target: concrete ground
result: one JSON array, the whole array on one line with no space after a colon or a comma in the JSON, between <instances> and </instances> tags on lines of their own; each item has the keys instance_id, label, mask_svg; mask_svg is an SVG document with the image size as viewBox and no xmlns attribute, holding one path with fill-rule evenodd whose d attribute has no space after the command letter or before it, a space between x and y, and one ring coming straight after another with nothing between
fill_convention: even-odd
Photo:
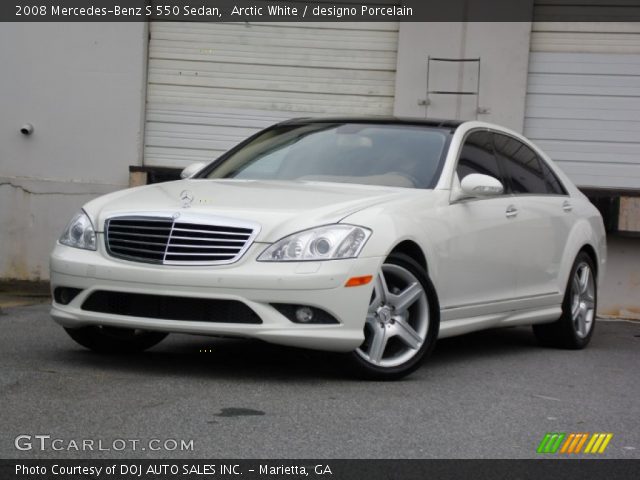
<instances>
[{"instance_id":1,"label":"concrete ground","mask_svg":"<svg viewBox=\"0 0 640 480\"><path fill-rule=\"evenodd\" d=\"M345 377L339 356L270 346L259 342L173 335L145 354L129 356L96 355L76 345L49 317L47 304L3 308L0 318L0 458L101 458L161 457L236 458L533 458L538 444L547 432L611 432L614 436L602 458L640 458L640 383L637 376L640 357L640 322L600 321L590 347L582 351L562 351L538 347L529 328L516 328L479 333L441 341L429 361L405 381L391 383L363 382ZM116 452L41 451L34 440L34 450L20 452L13 446L16 436L40 434L63 439L63 445L88 438L110 447L115 439L161 439L193 440L193 451L152 452L148 450Z\"/></svg>"}]
</instances>

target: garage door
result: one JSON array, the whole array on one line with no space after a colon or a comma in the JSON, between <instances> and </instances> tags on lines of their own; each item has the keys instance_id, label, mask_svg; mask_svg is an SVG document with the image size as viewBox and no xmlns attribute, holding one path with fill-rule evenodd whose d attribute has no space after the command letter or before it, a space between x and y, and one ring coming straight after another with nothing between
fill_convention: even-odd
<instances>
[{"instance_id":1,"label":"garage door","mask_svg":"<svg viewBox=\"0 0 640 480\"><path fill-rule=\"evenodd\" d=\"M281 120L293 117L320 115L391 115L393 110L398 28L398 23L224 23L193 23L159 22L150 24L150 34L144 159L147 166L183 167L194 161L210 161L257 130Z\"/></svg>"},{"instance_id":2,"label":"garage door","mask_svg":"<svg viewBox=\"0 0 640 480\"><path fill-rule=\"evenodd\" d=\"M640 189L640 23L552 22L533 22L524 133L546 151L579 186L615 189Z\"/></svg>"}]
</instances>

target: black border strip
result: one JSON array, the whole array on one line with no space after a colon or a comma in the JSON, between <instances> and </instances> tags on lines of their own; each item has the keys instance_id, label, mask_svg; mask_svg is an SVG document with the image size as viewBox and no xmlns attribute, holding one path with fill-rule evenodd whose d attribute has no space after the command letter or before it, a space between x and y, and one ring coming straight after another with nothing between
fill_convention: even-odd
<instances>
[{"instance_id":1,"label":"black border strip","mask_svg":"<svg viewBox=\"0 0 640 480\"><path fill-rule=\"evenodd\" d=\"M241 478L243 480L266 479L307 479L311 480L348 479L386 480L390 479L415 480L433 479L444 480L463 479L467 480L504 479L534 480L560 478L564 480L624 480L636 478L640 467L640 460L597 460L546 459L534 460L338 460L315 459L293 460L236 460L232 459L188 460L10 460L0 460L0 477L4 480L14 479L31 480L61 479L70 480L89 478L122 480L173 479ZM52 471L55 464L58 471L74 467L79 469L77 474L55 475ZM44 468L47 473L25 473L21 466L42 472ZM114 474L108 474L110 468L114 468Z\"/></svg>"},{"instance_id":2,"label":"black border strip","mask_svg":"<svg viewBox=\"0 0 640 480\"><path fill-rule=\"evenodd\" d=\"M623 21L628 22L640 21L640 0L396 0L168 0L17 0L0 2L0 22L36 22L147 21L154 20L169 21L224 22L381 22L394 21L407 22L508 22L548 21L555 22L584 21L597 22ZM283 7L279 14L273 11L275 6Z\"/></svg>"}]
</instances>

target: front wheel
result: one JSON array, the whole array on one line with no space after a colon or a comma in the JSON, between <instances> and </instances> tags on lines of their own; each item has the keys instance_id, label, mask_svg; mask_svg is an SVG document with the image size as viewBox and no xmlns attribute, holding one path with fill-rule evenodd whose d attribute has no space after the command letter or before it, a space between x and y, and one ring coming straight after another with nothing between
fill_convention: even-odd
<instances>
[{"instance_id":1,"label":"front wheel","mask_svg":"<svg viewBox=\"0 0 640 480\"><path fill-rule=\"evenodd\" d=\"M364 331L365 339L362 345L351 354L351 363L358 375L369 379L392 380L404 377L418 368L422 361L433 349L437 338L439 326L439 308L435 290L424 269L411 258L403 254L391 254L385 261L375 279L374 288L366 319Z\"/></svg>"},{"instance_id":2,"label":"front wheel","mask_svg":"<svg viewBox=\"0 0 640 480\"><path fill-rule=\"evenodd\" d=\"M591 257L584 252L580 252L573 265L566 289L562 307L562 316L555 323L534 325L533 329L537 339L542 345L569 349L581 349L587 346L595 328L597 305L597 281L595 268Z\"/></svg>"},{"instance_id":3,"label":"front wheel","mask_svg":"<svg viewBox=\"0 0 640 480\"><path fill-rule=\"evenodd\" d=\"M120 328L103 326L88 326L80 328L64 328L70 337L83 346L91 350L103 353L134 353L143 351L157 344L169 334L161 332L153 332L135 329Z\"/></svg>"}]
</instances>

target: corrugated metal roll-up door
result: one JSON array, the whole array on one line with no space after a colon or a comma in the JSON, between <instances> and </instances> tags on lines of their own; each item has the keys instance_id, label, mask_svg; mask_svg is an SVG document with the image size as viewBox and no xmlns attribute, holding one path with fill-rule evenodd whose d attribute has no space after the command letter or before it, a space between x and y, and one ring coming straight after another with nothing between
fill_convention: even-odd
<instances>
[{"instance_id":1,"label":"corrugated metal roll-up door","mask_svg":"<svg viewBox=\"0 0 640 480\"><path fill-rule=\"evenodd\" d=\"M393 112L398 29L398 23L201 23L151 22L150 30L145 142L145 166L183 167L194 161L209 161L259 129L287 118L317 115L385 115Z\"/></svg>"},{"instance_id":2,"label":"corrugated metal roll-up door","mask_svg":"<svg viewBox=\"0 0 640 480\"><path fill-rule=\"evenodd\" d=\"M546 151L579 186L612 189L627 189L640 190L640 24L616 22L543 22L533 22L524 133ZM548 9L549 0L535 4L534 18L543 17L535 10ZM606 3L590 1L591 6Z\"/></svg>"}]
</instances>

